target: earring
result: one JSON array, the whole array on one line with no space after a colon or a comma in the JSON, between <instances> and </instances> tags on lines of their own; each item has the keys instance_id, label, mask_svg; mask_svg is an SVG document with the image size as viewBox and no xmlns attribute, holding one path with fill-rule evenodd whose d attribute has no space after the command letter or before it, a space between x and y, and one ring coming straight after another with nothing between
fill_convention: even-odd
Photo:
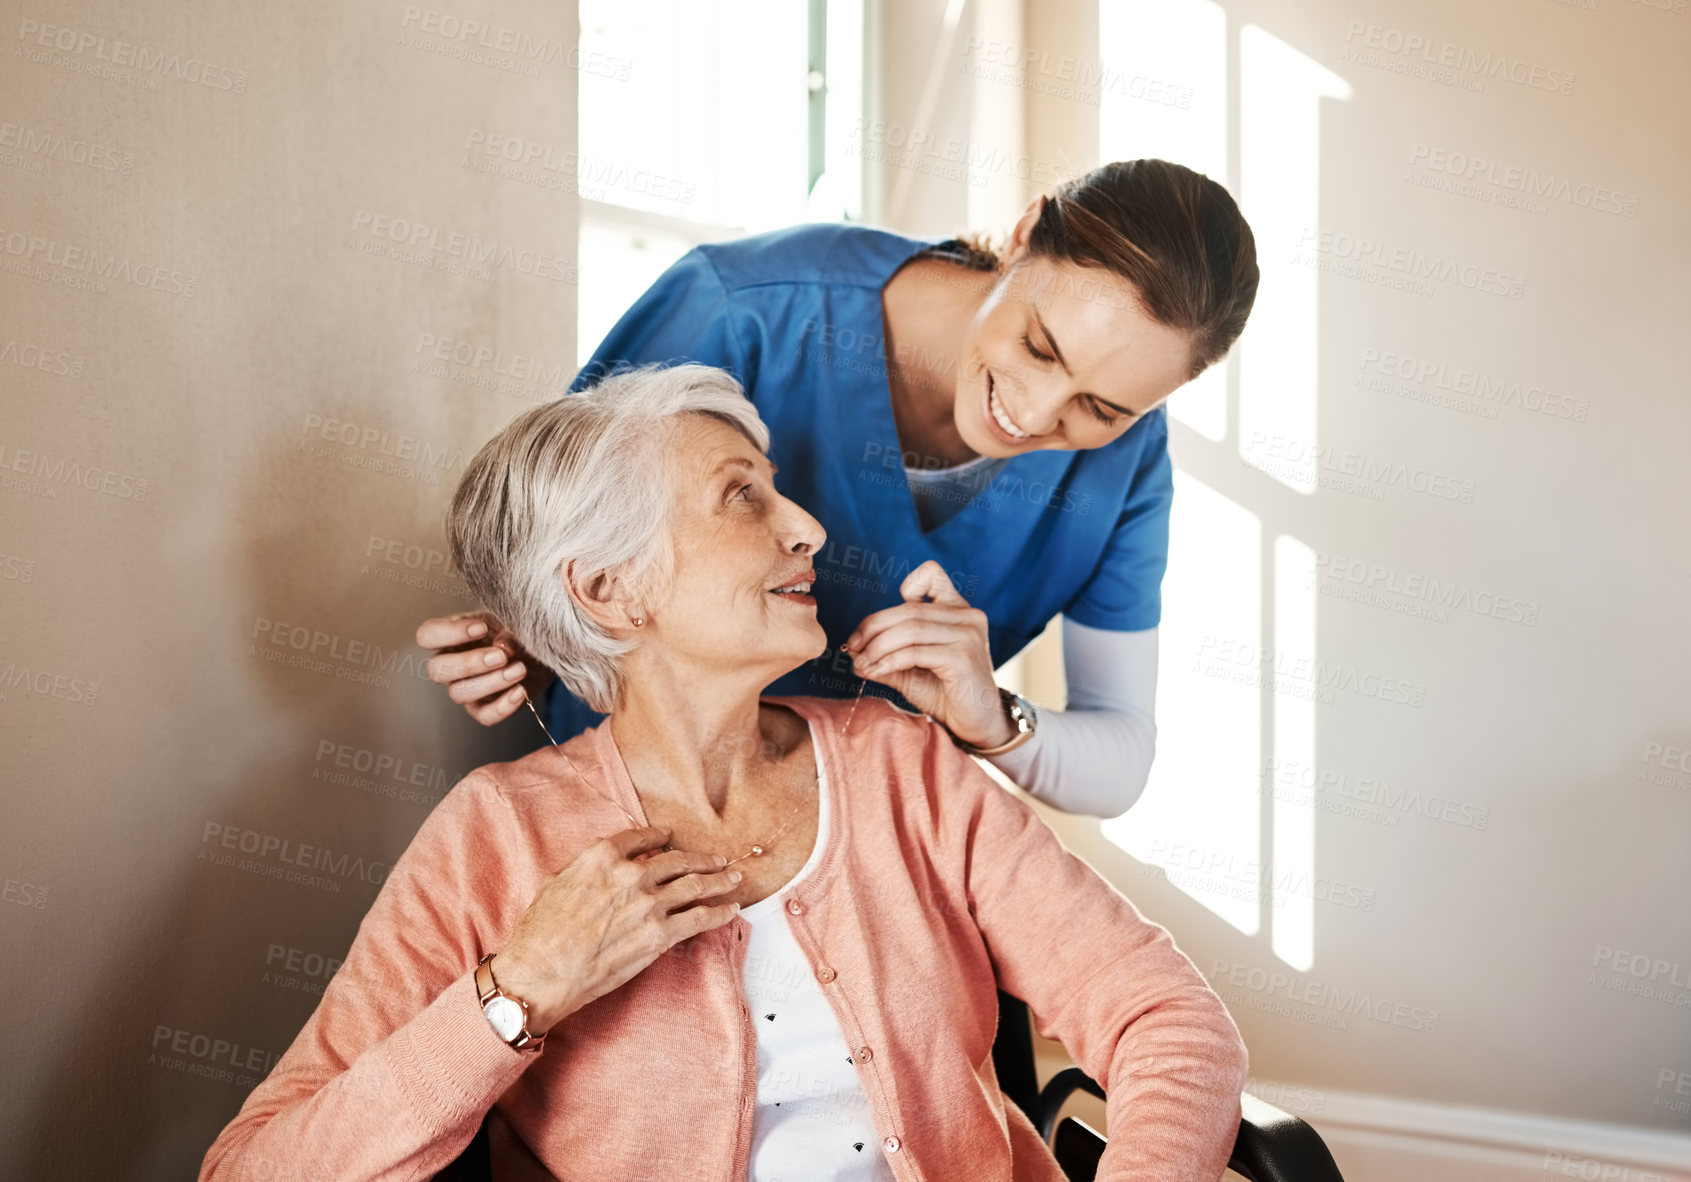
<instances>
[{"instance_id":1,"label":"earring","mask_svg":"<svg viewBox=\"0 0 1691 1182\"><path fill-rule=\"evenodd\" d=\"M636 616L632 621L635 627L643 626L645 618Z\"/></svg>"}]
</instances>

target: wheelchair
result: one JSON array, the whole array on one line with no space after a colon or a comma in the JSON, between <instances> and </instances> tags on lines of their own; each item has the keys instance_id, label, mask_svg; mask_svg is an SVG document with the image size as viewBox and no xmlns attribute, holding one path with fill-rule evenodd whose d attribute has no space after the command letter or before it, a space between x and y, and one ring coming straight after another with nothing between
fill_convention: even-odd
<instances>
[{"instance_id":1,"label":"wheelchair","mask_svg":"<svg viewBox=\"0 0 1691 1182\"><path fill-rule=\"evenodd\" d=\"M1030 1014L1023 1001L999 990L1000 1019L993 1055L1001 1090L1029 1116L1071 1182L1093 1182L1107 1141L1081 1119L1070 1117L1056 1123L1062 1107L1077 1090L1104 1099L1104 1089L1078 1068L1060 1070L1042 1089L1037 1084ZM1242 1119L1227 1168L1252 1182L1344 1182L1322 1139L1309 1124L1249 1094L1241 1097Z\"/></svg>"}]
</instances>

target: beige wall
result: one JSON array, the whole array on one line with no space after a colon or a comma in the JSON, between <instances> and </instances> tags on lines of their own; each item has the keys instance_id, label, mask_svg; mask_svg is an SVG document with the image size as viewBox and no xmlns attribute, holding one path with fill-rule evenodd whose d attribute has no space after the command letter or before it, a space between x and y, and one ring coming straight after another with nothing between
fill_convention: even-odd
<instances>
[{"instance_id":1,"label":"beige wall","mask_svg":"<svg viewBox=\"0 0 1691 1182\"><path fill-rule=\"evenodd\" d=\"M211 5L150 11L6 2L0 97L0 721L9 758L0 846L0 984L14 1007L0 1110L0 1177L182 1177L312 1008L319 984L429 806L463 770L533 739L520 725L486 736L416 676L415 620L466 601L440 560L442 503L464 455L526 403L556 391L575 355L575 203L566 174L527 179L466 168L472 133L520 136L565 157L574 147L576 70L621 68L573 58L574 6L511 4L408 18L406 5ZM1273 869L1275 828L1312 823L1315 878L1371 891L1371 907L1314 906L1313 965L1285 986L1388 998L1440 1014L1431 1034L1364 1018L1338 1030L1308 1021L1320 1009L1226 983L1262 1082L1340 1135L1385 1119L1356 1097L1382 1096L1670 1133L1691 1129L1667 1072L1691 1072L1690 989L1630 996L1608 948L1691 973L1691 758L1691 649L1683 616L1691 572L1684 278L1691 15L1634 2L1382 5L1238 0L1222 9L1228 169L1249 172L1238 36L1251 23L1345 81L1350 96L1319 102L1319 226L1521 278L1519 300L1437 281L1428 295L1389 288L1391 266L1352 264L1337 240L1299 273L1283 225L1262 238L1267 302L1296 274L1315 275L1313 380L1291 389L1245 369L1278 340L1262 333L1222 375L1220 438L1174 424L1182 487L1165 640L1159 771L1142 805L1114 828L1052 815L1053 823L1218 977L1217 963L1278 971L1272 900L1257 894L1250 932L1124 851L1159 839L1231 858L1208 887L1238 895L1238 836L1215 818L1254 817L1245 853ZM1533 626L1457 609L1441 622L1346 599L1342 579L1320 584L1313 641L1320 660L1422 686L1419 708L1340 688L1313 712L1316 768L1486 810L1484 830L1392 807L1385 819L1343 815L1354 799L1275 790L1270 739L1298 692L1268 693L1199 672L1218 559L1273 586L1273 546L1244 554L1208 533L1194 481L1319 553L1536 603ZM969 5L926 112L930 134L964 136L991 162L961 183L924 172L905 183L900 226L938 234L1002 219L1048 175L1094 163L1102 104L964 70L971 35L999 39L1020 20L1024 49L1096 64L1097 13L1085 2ZM1301 493L1241 459L1249 424L1312 394L1320 443L1472 482L1470 503L1380 489ZM1356 21L1575 75L1567 96L1492 79L1464 90L1344 57ZM1630 212L1606 214L1557 197L1538 212L1407 181L1417 143L1620 191ZM1582 422L1505 405L1493 416L1429 404L1430 383L1356 387L1366 349L1583 399ZM876 11L879 117L916 125L946 5L928 2ZM1344 1144L1354 1178L1415 1176L1360 1133ZM1273 175L1230 177L1253 221L1273 227ZM1244 795L1202 761L1210 750L1255 769ZM1182 86L1154 39L1132 47L1148 75ZM1276 600L1259 593L1256 641L1273 643ZM495 260L465 272L462 244L473 237ZM883 217L899 170L873 177ZM1173 117L1142 102L1147 136Z\"/></svg>"},{"instance_id":2,"label":"beige wall","mask_svg":"<svg viewBox=\"0 0 1691 1182\"><path fill-rule=\"evenodd\" d=\"M466 168L472 132L520 136L564 156L574 149L576 72L574 4L506 4L434 11L488 25L485 36L396 3L150 6L5 3L0 81L0 517L3 521L0 717L7 753L0 986L12 1005L0 1115L0 1177L182 1178L312 1009L327 959L342 954L389 866L445 787L495 747L420 677L415 621L465 604L463 585L443 568L441 512L463 458L515 412L574 376L575 198L562 171L539 184ZM285 880L290 860L310 863L309 881ZM470 239L493 254L466 270Z\"/></svg>"}]
</instances>

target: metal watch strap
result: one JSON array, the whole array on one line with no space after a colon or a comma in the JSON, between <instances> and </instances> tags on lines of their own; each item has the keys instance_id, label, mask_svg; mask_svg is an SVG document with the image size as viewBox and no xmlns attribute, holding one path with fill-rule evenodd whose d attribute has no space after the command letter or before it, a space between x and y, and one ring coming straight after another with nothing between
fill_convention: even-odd
<instances>
[{"instance_id":1,"label":"metal watch strap","mask_svg":"<svg viewBox=\"0 0 1691 1182\"><path fill-rule=\"evenodd\" d=\"M480 1005L485 1009L488 1003L496 998L505 998L519 1006L524 1016L521 1032L515 1037L506 1041L512 1048L521 1051L538 1052L542 1047L547 1034L535 1035L528 1030L528 1005L523 1000L505 992L499 987L493 974L491 962L495 954L487 953L478 961L473 979Z\"/></svg>"},{"instance_id":2,"label":"metal watch strap","mask_svg":"<svg viewBox=\"0 0 1691 1182\"><path fill-rule=\"evenodd\" d=\"M1012 721L1017 726L1017 733L1005 743L990 748L981 748L952 736L957 745L971 756L990 757L1004 754L1028 742L1034 735L1038 723L1032 705L1003 687L997 687L1000 699Z\"/></svg>"}]
</instances>

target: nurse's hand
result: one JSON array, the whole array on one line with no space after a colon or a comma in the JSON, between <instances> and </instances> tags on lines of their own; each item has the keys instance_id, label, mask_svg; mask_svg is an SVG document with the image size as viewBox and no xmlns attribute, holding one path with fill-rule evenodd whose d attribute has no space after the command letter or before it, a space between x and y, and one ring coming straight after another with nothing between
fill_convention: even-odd
<instances>
[{"instance_id":1,"label":"nurse's hand","mask_svg":"<svg viewBox=\"0 0 1691 1182\"><path fill-rule=\"evenodd\" d=\"M514 637L491 612L476 611L425 620L416 630L417 645L437 651L426 666L430 680L446 686L450 699L464 706L469 715L486 727L498 724L520 708L527 696L539 697L554 678L550 671L530 658Z\"/></svg>"},{"instance_id":2,"label":"nurse's hand","mask_svg":"<svg viewBox=\"0 0 1691 1182\"><path fill-rule=\"evenodd\" d=\"M904 603L867 616L844 644L845 651L853 655L855 673L894 688L916 708L945 725L956 738L980 747L992 747L1010 741L1016 729L1006 714L994 678L985 613L967 604L938 562L927 561L910 572L899 587Z\"/></svg>"}]
</instances>

